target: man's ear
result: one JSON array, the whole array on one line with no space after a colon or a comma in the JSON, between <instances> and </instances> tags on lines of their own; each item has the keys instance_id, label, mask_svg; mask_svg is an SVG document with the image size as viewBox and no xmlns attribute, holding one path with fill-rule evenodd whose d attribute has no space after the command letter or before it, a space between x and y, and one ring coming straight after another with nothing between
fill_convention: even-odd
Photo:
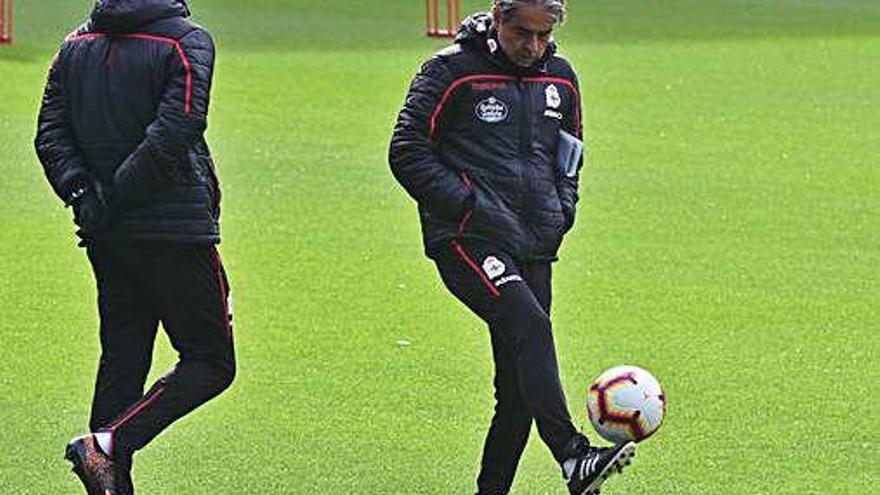
<instances>
[{"instance_id":1,"label":"man's ear","mask_svg":"<svg viewBox=\"0 0 880 495\"><path fill-rule=\"evenodd\" d=\"M500 26L501 22L501 13L497 5L493 6L493 7L491 12L493 21L493 25L497 31L498 26Z\"/></svg>"}]
</instances>

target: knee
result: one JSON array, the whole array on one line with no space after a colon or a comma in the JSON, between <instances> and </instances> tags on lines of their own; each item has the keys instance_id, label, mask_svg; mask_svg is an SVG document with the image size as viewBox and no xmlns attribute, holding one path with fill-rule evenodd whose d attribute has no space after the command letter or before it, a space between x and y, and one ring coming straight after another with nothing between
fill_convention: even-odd
<instances>
[{"instance_id":1,"label":"knee","mask_svg":"<svg viewBox=\"0 0 880 495\"><path fill-rule=\"evenodd\" d=\"M502 397L496 396L495 413L495 420L499 420L509 425L522 426L531 426L532 417L526 405L522 400L518 400L510 397Z\"/></svg>"},{"instance_id":2,"label":"knee","mask_svg":"<svg viewBox=\"0 0 880 495\"><path fill-rule=\"evenodd\" d=\"M515 373L498 373L495 379L495 414L509 417L529 419L530 417L527 407L520 391L520 386Z\"/></svg>"},{"instance_id":3,"label":"knee","mask_svg":"<svg viewBox=\"0 0 880 495\"><path fill-rule=\"evenodd\" d=\"M230 358L223 361L216 366L217 380L217 394L229 388L234 381L237 371L235 360Z\"/></svg>"},{"instance_id":4,"label":"knee","mask_svg":"<svg viewBox=\"0 0 880 495\"><path fill-rule=\"evenodd\" d=\"M98 363L101 380L106 383L115 391L119 390L126 394L132 394L136 397L140 396L145 382L150 369L151 361L140 356L127 356L104 352L101 356Z\"/></svg>"},{"instance_id":5,"label":"knee","mask_svg":"<svg viewBox=\"0 0 880 495\"><path fill-rule=\"evenodd\" d=\"M148 351L141 349L131 347L127 348L106 346L102 349L98 365L106 369L119 370L138 370L148 368L152 361L152 346Z\"/></svg>"},{"instance_id":6,"label":"knee","mask_svg":"<svg viewBox=\"0 0 880 495\"><path fill-rule=\"evenodd\" d=\"M199 360L211 367L209 372L213 379L212 381L215 393L219 393L229 388L234 381L237 373L237 366L234 348L230 345L217 345L200 353Z\"/></svg>"},{"instance_id":7,"label":"knee","mask_svg":"<svg viewBox=\"0 0 880 495\"><path fill-rule=\"evenodd\" d=\"M189 369L191 373L196 373L200 376L200 380L207 394L212 397L221 393L230 387L234 380L236 375L236 365L233 357L225 355L212 355L214 354L182 358L180 366Z\"/></svg>"},{"instance_id":8,"label":"knee","mask_svg":"<svg viewBox=\"0 0 880 495\"><path fill-rule=\"evenodd\" d=\"M508 335L509 343L517 354L524 348L533 348L537 346L543 346L548 342L552 342L552 325L549 316L539 308L521 308L518 310L512 311L505 324L508 328Z\"/></svg>"}]
</instances>

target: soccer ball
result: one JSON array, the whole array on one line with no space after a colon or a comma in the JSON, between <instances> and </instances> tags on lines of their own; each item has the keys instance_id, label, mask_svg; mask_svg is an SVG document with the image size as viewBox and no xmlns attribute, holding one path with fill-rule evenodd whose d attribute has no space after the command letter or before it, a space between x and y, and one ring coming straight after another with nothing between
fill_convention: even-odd
<instances>
[{"instance_id":1,"label":"soccer ball","mask_svg":"<svg viewBox=\"0 0 880 495\"><path fill-rule=\"evenodd\" d=\"M634 366L620 366L608 370L601 374L590 386L588 394L587 409L589 419L600 436L611 442L634 441L639 442L650 436L660 427L666 412L666 397L657 379L645 370Z\"/></svg>"}]
</instances>

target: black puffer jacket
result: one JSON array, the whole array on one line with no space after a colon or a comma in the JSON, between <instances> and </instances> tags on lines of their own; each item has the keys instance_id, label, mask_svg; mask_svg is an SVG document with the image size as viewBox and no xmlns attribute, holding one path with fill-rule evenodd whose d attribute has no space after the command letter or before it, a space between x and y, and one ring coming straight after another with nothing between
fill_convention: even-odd
<instances>
[{"instance_id":1,"label":"black puffer jacket","mask_svg":"<svg viewBox=\"0 0 880 495\"><path fill-rule=\"evenodd\" d=\"M182 0L99 0L88 22L66 38L50 70L41 110L35 147L49 182L62 201L69 202L72 193L99 180L111 198L109 227L93 236L103 240L150 240L193 243L219 243L219 212L220 190L208 147L204 139L214 61L214 45L208 32L186 19L190 12Z\"/></svg>"},{"instance_id":2,"label":"black puffer jacket","mask_svg":"<svg viewBox=\"0 0 880 495\"><path fill-rule=\"evenodd\" d=\"M556 46L551 44L542 60L526 70L508 60L500 48L488 14L478 14L466 20L454 45L440 52L426 62L413 81L393 134L389 156L391 168L396 178L418 203L426 251L429 257L453 239L470 237L490 242L523 261L554 260L563 235L573 225L579 177L567 177L557 171L556 156L560 129L581 137L580 101L577 78L569 64L556 54Z\"/></svg>"}]
</instances>

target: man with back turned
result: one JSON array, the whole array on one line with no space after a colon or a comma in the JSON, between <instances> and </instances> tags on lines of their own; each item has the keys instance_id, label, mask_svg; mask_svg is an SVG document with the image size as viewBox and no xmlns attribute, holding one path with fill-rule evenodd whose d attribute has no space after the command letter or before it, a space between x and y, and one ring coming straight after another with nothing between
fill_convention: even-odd
<instances>
[{"instance_id":1,"label":"man with back turned","mask_svg":"<svg viewBox=\"0 0 880 495\"><path fill-rule=\"evenodd\" d=\"M185 0L98 0L88 21L65 39L50 69L39 118L35 147L47 178L58 197L70 208L97 281L101 351L88 434L71 440L65 454L90 495L124 495L135 493L130 474L133 454L153 440L167 426L226 389L233 380L235 368L229 286L218 251L220 188L205 136L214 59L214 44L208 32L188 19L190 13ZM181 359L173 369L144 392L159 323Z\"/></svg>"}]
</instances>

